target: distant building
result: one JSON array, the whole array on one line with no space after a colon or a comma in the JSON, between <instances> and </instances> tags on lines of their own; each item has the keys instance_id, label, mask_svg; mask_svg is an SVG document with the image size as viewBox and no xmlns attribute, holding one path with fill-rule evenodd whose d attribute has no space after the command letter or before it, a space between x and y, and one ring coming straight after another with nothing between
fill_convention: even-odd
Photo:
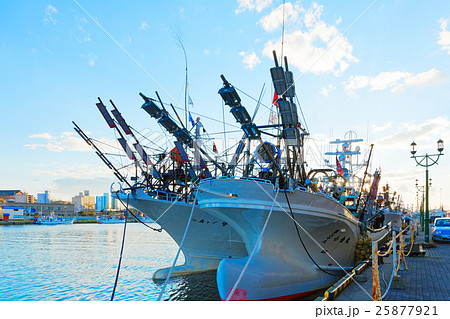
<instances>
[{"instance_id":1,"label":"distant building","mask_svg":"<svg viewBox=\"0 0 450 319\"><path fill-rule=\"evenodd\" d=\"M88 190L85 190L84 193L80 192L79 195L72 197L72 204L74 204L77 211L82 211L91 209L95 209L96 203L96 199L94 196L90 196Z\"/></svg>"},{"instance_id":2,"label":"distant building","mask_svg":"<svg viewBox=\"0 0 450 319\"><path fill-rule=\"evenodd\" d=\"M42 204L46 204L50 203L49 192L47 190L43 193L37 194L37 202Z\"/></svg>"},{"instance_id":3,"label":"distant building","mask_svg":"<svg viewBox=\"0 0 450 319\"><path fill-rule=\"evenodd\" d=\"M74 205L65 203L66 204L52 203L47 204L41 203L15 203L10 202L6 203L0 203L0 211L2 207L4 215L5 212L10 214L9 218L15 220L14 216L23 216L20 218L15 218L18 219L32 219L34 215L47 216L52 215L56 216L67 217L75 215Z\"/></svg>"},{"instance_id":4,"label":"distant building","mask_svg":"<svg viewBox=\"0 0 450 319\"><path fill-rule=\"evenodd\" d=\"M23 193L19 190L0 190L0 199L3 199L8 202L12 202L15 200L15 196L19 194L19 195Z\"/></svg>"},{"instance_id":5,"label":"distant building","mask_svg":"<svg viewBox=\"0 0 450 319\"><path fill-rule=\"evenodd\" d=\"M21 193L19 193L15 195L15 202L18 203L35 203L36 201L36 200L35 196L29 194L25 192Z\"/></svg>"},{"instance_id":6,"label":"distant building","mask_svg":"<svg viewBox=\"0 0 450 319\"><path fill-rule=\"evenodd\" d=\"M106 210L110 210L111 209L110 204L110 197L109 193L104 193L103 196L96 196L96 200L95 209L98 211Z\"/></svg>"},{"instance_id":7,"label":"distant building","mask_svg":"<svg viewBox=\"0 0 450 319\"><path fill-rule=\"evenodd\" d=\"M117 210L118 208L118 201L115 197L111 197L111 210Z\"/></svg>"}]
</instances>

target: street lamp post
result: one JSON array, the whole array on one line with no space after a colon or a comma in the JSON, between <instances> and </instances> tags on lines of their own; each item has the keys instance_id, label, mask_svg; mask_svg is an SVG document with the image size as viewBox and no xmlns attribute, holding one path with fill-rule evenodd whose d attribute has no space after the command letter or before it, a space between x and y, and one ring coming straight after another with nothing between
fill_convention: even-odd
<instances>
[{"instance_id":1,"label":"street lamp post","mask_svg":"<svg viewBox=\"0 0 450 319\"><path fill-rule=\"evenodd\" d=\"M425 226L424 219L425 201L425 186L419 186L418 183L418 179L416 179L416 183L415 185L418 191L417 194L417 198L419 195L419 191L422 195L422 199L420 207L420 218L421 230L424 231L424 224ZM431 179L429 179L429 187L431 187ZM419 205L418 206L419 208Z\"/></svg>"},{"instance_id":2,"label":"street lamp post","mask_svg":"<svg viewBox=\"0 0 450 319\"><path fill-rule=\"evenodd\" d=\"M439 154L435 154L429 155L428 153L424 155L415 155L417 151L416 149L417 145L414 141L411 144L411 149L412 159L413 157L418 165L426 168L425 187L425 195L426 193L425 202L425 242L429 243L429 186L428 167L432 166L437 163L441 155L443 155L442 151L444 150L444 143L440 138L437 142L437 149L439 152Z\"/></svg>"}]
</instances>

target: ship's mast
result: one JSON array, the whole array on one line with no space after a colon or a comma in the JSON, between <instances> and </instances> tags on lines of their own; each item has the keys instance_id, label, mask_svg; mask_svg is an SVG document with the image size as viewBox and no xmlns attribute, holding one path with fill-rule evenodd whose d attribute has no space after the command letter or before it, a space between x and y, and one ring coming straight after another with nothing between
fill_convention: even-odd
<instances>
[{"instance_id":1,"label":"ship's mast","mask_svg":"<svg viewBox=\"0 0 450 319\"><path fill-rule=\"evenodd\" d=\"M304 156L303 152L304 138L306 131L302 129L298 119L297 105L294 103L295 93L295 86L293 74L289 69L287 58L284 56L285 68L279 66L275 50L273 53L275 66L270 70L275 92L278 97L277 104L279 109L279 113L281 117L282 131L281 135L284 141L286 164L287 172L290 178L295 180L302 184L306 181L306 174L304 164Z\"/></svg>"}]
</instances>

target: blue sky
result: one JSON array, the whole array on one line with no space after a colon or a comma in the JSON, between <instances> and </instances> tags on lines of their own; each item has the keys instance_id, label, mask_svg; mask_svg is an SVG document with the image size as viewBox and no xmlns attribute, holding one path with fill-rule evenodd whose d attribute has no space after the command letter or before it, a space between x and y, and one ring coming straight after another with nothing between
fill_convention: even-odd
<instances>
[{"instance_id":1,"label":"blue sky","mask_svg":"<svg viewBox=\"0 0 450 319\"><path fill-rule=\"evenodd\" d=\"M114 134L103 121L95 106L98 96L105 102L112 99L130 124L137 129L158 130L154 121L139 110L142 103L139 92L152 96L157 90L164 100L183 108L185 67L184 56L176 37L181 37L187 53L189 73L189 94L194 102L191 112L222 119L221 99L216 93L221 86L220 74L249 95L257 99L265 82L264 103L270 106L272 95L269 68L273 66L271 50L281 51L282 1L269 0L207 1L36 1L3 1L0 5L0 93L1 126L0 189L22 189L32 194L49 190L53 199L67 199L87 188L95 195L107 191L114 178L95 155L72 131L72 119L93 136L104 141L113 141ZM408 148L413 139L418 145L418 153L435 153L438 138L450 143L450 77L450 3L446 1L372 1L286 1L284 52L295 75L297 91L311 136L309 151L315 153L309 162L312 168L322 164L315 161L330 139L342 138L348 130L356 131L359 137L375 144L372 170L381 166L383 184L387 182L402 195L407 204L415 203L415 178L423 185L425 170L415 166ZM432 180L431 205L450 205L450 157L445 155L429 170ZM203 117L202 121L210 133L220 132L222 125ZM252 112L256 102L243 95L243 102ZM115 39L116 43L79 7L83 8ZM256 117L267 122L268 110L263 108ZM226 113L226 121L234 125L232 116ZM134 62L121 48L133 57Z\"/></svg>"}]
</instances>

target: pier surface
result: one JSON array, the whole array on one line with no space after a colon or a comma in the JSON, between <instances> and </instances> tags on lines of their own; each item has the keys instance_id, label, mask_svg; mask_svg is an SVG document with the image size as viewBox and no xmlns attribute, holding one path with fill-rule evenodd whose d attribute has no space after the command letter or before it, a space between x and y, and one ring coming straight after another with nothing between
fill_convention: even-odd
<instances>
[{"instance_id":1,"label":"pier surface","mask_svg":"<svg viewBox=\"0 0 450 319\"><path fill-rule=\"evenodd\" d=\"M410 256L406 258L407 270L399 270L397 274L401 277L399 281L394 281L387 295L383 300L388 301L450 301L450 267L450 243L444 243L438 242L435 248L424 248L427 252L422 256ZM334 299L338 301L368 301L372 300L372 267L368 267L362 274L368 281L354 281ZM379 273L380 280L381 294L383 295L390 280L392 272L392 253L389 258L384 258L384 262ZM424 234L422 231L415 241L419 243L424 243ZM402 263L400 269L404 268Z\"/></svg>"}]
</instances>

